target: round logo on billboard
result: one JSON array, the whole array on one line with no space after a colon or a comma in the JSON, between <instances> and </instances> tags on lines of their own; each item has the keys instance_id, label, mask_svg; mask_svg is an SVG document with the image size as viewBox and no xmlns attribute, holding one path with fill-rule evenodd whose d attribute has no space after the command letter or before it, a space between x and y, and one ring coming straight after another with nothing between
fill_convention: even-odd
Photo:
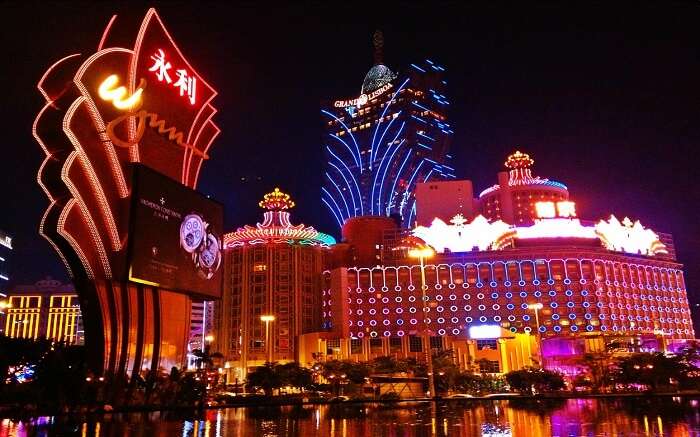
<instances>
[{"instance_id":1,"label":"round logo on billboard","mask_svg":"<svg viewBox=\"0 0 700 437\"><path fill-rule=\"evenodd\" d=\"M180 231L180 242L183 249L189 253L192 253L199 248L204 239L205 229L205 224L202 218L196 214L186 215L181 224Z\"/></svg>"}]
</instances>

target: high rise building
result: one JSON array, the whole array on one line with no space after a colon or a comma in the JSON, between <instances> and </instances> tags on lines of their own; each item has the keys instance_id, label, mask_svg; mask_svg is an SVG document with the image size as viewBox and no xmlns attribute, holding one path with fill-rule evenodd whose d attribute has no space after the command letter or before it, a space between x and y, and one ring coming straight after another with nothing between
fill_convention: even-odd
<instances>
[{"instance_id":1,"label":"high rise building","mask_svg":"<svg viewBox=\"0 0 700 437\"><path fill-rule=\"evenodd\" d=\"M4 334L10 338L44 339L71 344L83 344L84 338L81 312L77 294L72 284L64 284L57 280L48 277L33 284L16 286L7 293L4 326Z\"/></svg>"},{"instance_id":2,"label":"high rise building","mask_svg":"<svg viewBox=\"0 0 700 437\"><path fill-rule=\"evenodd\" d=\"M246 225L233 232L224 235L224 287L222 300L217 303L216 330L213 347L224 355L229 381L245 379L248 368L262 365L267 361L304 361L300 356L303 334L320 331L323 325L321 306L321 285L324 260L328 247L336 242L333 237L319 232L311 226L291 224L289 211L295 204L288 195L276 189L265 195L259 205L265 210L263 221L255 226Z\"/></svg>"},{"instance_id":3,"label":"high rise building","mask_svg":"<svg viewBox=\"0 0 700 437\"><path fill-rule=\"evenodd\" d=\"M9 261L12 249L12 238L0 229L0 334L2 334L4 329L4 318L6 307L8 304L6 300L7 294L7 288L9 280Z\"/></svg>"},{"instance_id":4,"label":"high rise building","mask_svg":"<svg viewBox=\"0 0 700 437\"><path fill-rule=\"evenodd\" d=\"M327 159L322 190L322 200L340 226L349 218L359 216L395 216L407 227L415 218L415 185L420 182L454 178L454 169L447 163L451 157L447 154L453 132L447 120L446 82L443 77L445 68L430 60L412 65L402 74L396 74L383 63L383 37L378 31L374 36L375 62L365 77L358 96L327 102L321 112L324 125L323 147Z\"/></svg>"}]
</instances>

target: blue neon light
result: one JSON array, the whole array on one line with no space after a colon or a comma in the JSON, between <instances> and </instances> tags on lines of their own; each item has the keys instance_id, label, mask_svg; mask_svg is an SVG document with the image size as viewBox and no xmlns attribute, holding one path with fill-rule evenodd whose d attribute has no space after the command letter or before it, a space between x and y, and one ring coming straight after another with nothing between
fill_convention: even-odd
<instances>
[{"instance_id":1,"label":"blue neon light","mask_svg":"<svg viewBox=\"0 0 700 437\"><path fill-rule=\"evenodd\" d=\"M377 199L377 208L378 208L377 212L380 213L381 211L381 207L382 189L384 185L387 173L391 163L396 153L401 147L405 141L403 138L401 141L395 148L389 159L389 163L385 166L381 181L379 185L379 191ZM374 206L374 202L372 206ZM381 171L381 169L378 170Z\"/></svg>"},{"instance_id":2,"label":"blue neon light","mask_svg":"<svg viewBox=\"0 0 700 437\"><path fill-rule=\"evenodd\" d=\"M335 187L339 194L342 200L345 205L348 219L351 215L350 210L342 191L340 188L331 177L328 172L325 172L325 175L331 182Z\"/></svg>"},{"instance_id":3,"label":"blue neon light","mask_svg":"<svg viewBox=\"0 0 700 437\"><path fill-rule=\"evenodd\" d=\"M339 122L345 129L352 138L356 148L357 152L357 162L360 169L360 174L363 171L362 166L362 162L360 150L356 140L350 129L337 117L333 114L325 110L322 110L322 113L329 115ZM338 139L341 139L335 135L330 135Z\"/></svg>"},{"instance_id":4,"label":"blue neon light","mask_svg":"<svg viewBox=\"0 0 700 437\"><path fill-rule=\"evenodd\" d=\"M351 198L353 205L353 213L356 213L358 210L357 205L355 200L355 196L351 186L348 180L345 176L341 169L331 162L329 160L328 164L330 165L337 170L337 171L341 176L346 183L349 193L350 191ZM359 188L358 186L358 190L359 192ZM352 173L351 176L352 178Z\"/></svg>"},{"instance_id":5,"label":"blue neon light","mask_svg":"<svg viewBox=\"0 0 700 437\"><path fill-rule=\"evenodd\" d=\"M350 175L357 189L358 199L359 199L361 215L364 215L364 206L362 200L362 195L357 181L354 174L350 169L345 162L332 152L327 145L327 149L332 156L334 157L343 165Z\"/></svg>"},{"instance_id":6,"label":"blue neon light","mask_svg":"<svg viewBox=\"0 0 700 437\"><path fill-rule=\"evenodd\" d=\"M336 207L338 212L338 216L342 218L343 217L341 208L339 206L333 197L328 191L325 187L322 187L322 192L326 194L330 199ZM342 227L342 221L344 221L344 219L340 221Z\"/></svg>"},{"instance_id":7,"label":"blue neon light","mask_svg":"<svg viewBox=\"0 0 700 437\"><path fill-rule=\"evenodd\" d=\"M331 206L326 200L326 199L322 197L322 201L328 208L335 218L340 228L341 227L342 227L343 222L338 216Z\"/></svg>"},{"instance_id":8,"label":"blue neon light","mask_svg":"<svg viewBox=\"0 0 700 437\"><path fill-rule=\"evenodd\" d=\"M410 64L410 66L424 73L427 71L414 64Z\"/></svg>"},{"instance_id":9,"label":"blue neon light","mask_svg":"<svg viewBox=\"0 0 700 437\"><path fill-rule=\"evenodd\" d=\"M389 194L389 198L387 202L386 215L388 216L390 215L389 206L393 197L395 193L396 184L400 178L401 173L408 159L413 152L413 149L409 149L404 160L401 165L395 176L394 182L393 182L391 191Z\"/></svg>"},{"instance_id":10,"label":"blue neon light","mask_svg":"<svg viewBox=\"0 0 700 437\"><path fill-rule=\"evenodd\" d=\"M378 131L387 111L401 91L409 81L411 79L406 79L401 85L394 93L390 101L386 104L378 123L375 129L373 136L372 142L370 148L370 171L371 169L374 157L374 149L376 137ZM390 125L396 119L392 118ZM381 138L380 141L381 144Z\"/></svg>"}]
</instances>

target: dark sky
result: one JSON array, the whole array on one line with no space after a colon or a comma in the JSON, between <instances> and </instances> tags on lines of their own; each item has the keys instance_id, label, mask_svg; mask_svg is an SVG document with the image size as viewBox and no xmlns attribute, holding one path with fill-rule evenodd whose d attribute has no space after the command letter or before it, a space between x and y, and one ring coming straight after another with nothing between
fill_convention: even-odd
<instances>
[{"instance_id":1,"label":"dark sky","mask_svg":"<svg viewBox=\"0 0 700 437\"><path fill-rule=\"evenodd\" d=\"M429 58L447 67L449 116L455 132L453 144L457 177L472 179L478 191L494 183L506 155L518 147L535 157L535 173L567 184L583 218L596 219L612 214L637 218L654 229L674 233L680 261L686 264L689 291L700 296L700 222L697 218L700 190L697 185L700 136L700 3L589 2L575 7L553 3L464 5L460 3L390 4L380 8L372 3L351 2L351 6L333 7L324 2L281 7L259 4L166 3L154 4L188 59L221 92L216 101L222 133L212 149L210 162L204 166L199 189L225 203L228 228L255 221L260 215L256 200L277 184L297 200L294 218L335 234L334 221L320 204L321 127L319 102L324 99L355 97L372 62L371 35L377 27L385 32L385 61L394 71L403 71L410 63ZM12 271L15 282L32 282L46 274L64 278L65 272L48 244L37 235L37 226L47 201L36 182L36 171L44 155L31 136L31 124L43 101L34 86L49 64L68 53L94 51L102 30L113 13L143 17L148 5L120 3L21 3L0 5L3 19L2 46L6 55L0 70L2 85L3 155L0 176L3 202L0 208L0 226L16 237Z\"/></svg>"}]
</instances>

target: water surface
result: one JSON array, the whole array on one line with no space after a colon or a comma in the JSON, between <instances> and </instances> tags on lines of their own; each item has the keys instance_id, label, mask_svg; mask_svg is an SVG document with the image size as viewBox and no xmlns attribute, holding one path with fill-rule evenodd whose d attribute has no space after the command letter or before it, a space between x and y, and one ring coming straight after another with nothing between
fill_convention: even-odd
<instances>
[{"instance_id":1,"label":"water surface","mask_svg":"<svg viewBox=\"0 0 700 437\"><path fill-rule=\"evenodd\" d=\"M405 436L476 436L493 437L516 436L700 436L700 400L684 398L655 398L544 400L504 400L482 401L463 400L437 403L421 402L390 404L349 404L232 408L193 413L138 413L85 417L44 417L28 420L0 419L0 437L47 436L129 436L142 437L179 436L215 437L230 436L301 436L363 437L376 436L396 437Z\"/></svg>"}]
</instances>

